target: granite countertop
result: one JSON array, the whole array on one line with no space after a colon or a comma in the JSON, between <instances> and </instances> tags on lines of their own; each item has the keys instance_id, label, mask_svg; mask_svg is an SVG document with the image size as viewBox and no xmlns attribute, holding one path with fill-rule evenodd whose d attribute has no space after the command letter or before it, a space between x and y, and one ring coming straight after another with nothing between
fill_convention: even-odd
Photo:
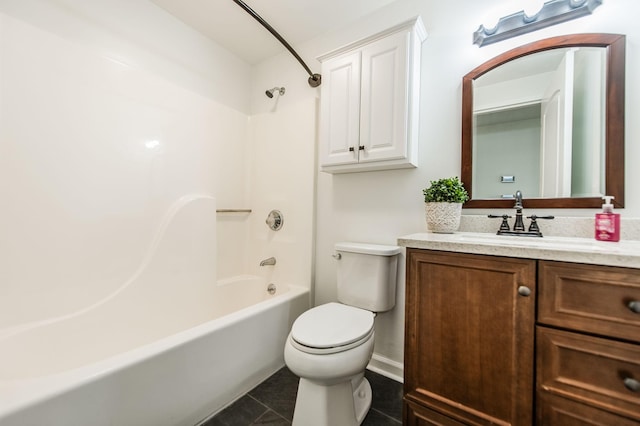
<instances>
[{"instance_id":1,"label":"granite countertop","mask_svg":"<svg viewBox=\"0 0 640 426\"><path fill-rule=\"evenodd\" d=\"M615 242L604 242L589 238L556 237L550 236L541 238L516 236L500 236L488 233L462 232L457 232L452 234L418 233L398 237L398 245L410 248L426 249L455 252L536 259L550 260L602 265L628 267L640 269L640 241L634 240Z\"/></svg>"}]
</instances>

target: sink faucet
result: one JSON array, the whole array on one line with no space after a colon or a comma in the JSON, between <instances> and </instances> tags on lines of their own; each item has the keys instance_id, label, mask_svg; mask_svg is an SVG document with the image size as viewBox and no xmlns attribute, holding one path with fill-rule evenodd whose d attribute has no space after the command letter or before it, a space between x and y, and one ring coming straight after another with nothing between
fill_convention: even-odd
<instances>
[{"instance_id":1,"label":"sink faucet","mask_svg":"<svg viewBox=\"0 0 640 426\"><path fill-rule=\"evenodd\" d=\"M537 223L537 219L553 219L555 216L538 216L534 214L526 217L531 220L531 222L528 230L525 230L525 226L523 220L523 212L522 192L518 189L514 195L516 201L514 207L516 209L515 220L513 227L513 229L510 229L508 219L513 217L507 214L499 215L488 214L488 218L503 218L499 229L497 233L499 235L509 235L526 236L543 237Z\"/></svg>"},{"instance_id":2,"label":"sink faucet","mask_svg":"<svg viewBox=\"0 0 640 426\"><path fill-rule=\"evenodd\" d=\"M261 266L274 265L276 264L276 260L275 257L271 257L261 261L259 265Z\"/></svg>"},{"instance_id":3,"label":"sink faucet","mask_svg":"<svg viewBox=\"0 0 640 426\"><path fill-rule=\"evenodd\" d=\"M514 224L513 231L525 231L525 227L523 222L522 207L523 209L522 200L522 192L518 189L515 194L516 203L514 207L516 210L515 222Z\"/></svg>"},{"instance_id":4,"label":"sink faucet","mask_svg":"<svg viewBox=\"0 0 640 426\"><path fill-rule=\"evenodd\" d=\"M514 196L516 200L516 203L514 207L517 209L518 208L522 208L522 192L519 190L517 190Z\"/></svg>"}]
</instances>

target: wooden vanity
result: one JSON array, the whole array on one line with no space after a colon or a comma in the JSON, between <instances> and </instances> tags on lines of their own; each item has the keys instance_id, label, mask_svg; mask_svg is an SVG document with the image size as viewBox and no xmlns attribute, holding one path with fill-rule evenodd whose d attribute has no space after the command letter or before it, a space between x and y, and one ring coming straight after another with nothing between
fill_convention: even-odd
<instances>
[{"instance_id":1,"label":"wooden vanity","mask_svg":"<svg viewBox=\"0 0 640 426\"><path fill-rule=\"evenodd\" d=\"M405 425L640 425L640 242L599 243L588 240L550 237L545 241L514 237L501 237L466 234L437 235L424 233L400 238L398 244L407 247L404 408Z\"/></svg>"}]
</instances>

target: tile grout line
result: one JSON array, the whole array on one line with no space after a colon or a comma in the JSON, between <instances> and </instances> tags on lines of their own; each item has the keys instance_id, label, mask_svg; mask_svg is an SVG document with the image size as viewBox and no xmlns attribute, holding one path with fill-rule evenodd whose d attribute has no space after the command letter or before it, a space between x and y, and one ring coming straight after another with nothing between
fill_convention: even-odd
<instances>
[{"instance_id":1,"label":"tile grout line","mask_svg":"<svg viewBox=\"0 0 640 426\"><path fill-rule=\"evenodd\" d=\"M291 424L291 421L290 421L284 417L279 413L272 409L268 410L272 412L277 416L289 424ZM261 416L256 419L257 420L261 419L264 415L268 413L268 411ZM253 426L253 423L252 424Z\"/></svg>"},{"instance_id":2,"label":"tile grout line","mask_svg":"<svg viewBox=\"0 0 640 426\"><path fill-rule=\"evenodd\" d=\"M372 407L371 409L370 407L370 411L374 411L388 419L389 419L396 423L400 425L402 424L402 422L398 420L398 419L387 414L377 409Z\"/></svg>"},{"instance_id":3,"label":"tile grout line","mask_svg":"<svg viewBox=\"0 0 640 426\"><path fill-rule=\"evenodd\" d=\"M252 424L263 416L269 411L270 411L274 412L277 416L290 423L292 422L289 420L280 413L255 397L254 396L247 393L247 397L248 396L263 406L268 410L264 412L257 417Z\"/></svg>"},{"instance_id":4,"label":"tile grout line","mask_svg":"<svg viewBox=\"0 0 640 426\"><path fill-rule=\"evenodd\" d=\"M244 418L251 423L244 425L237 424L239 426L253 426L262 425L261 421L269 423L273 422L291 425L291 421L287 416L291 415L290 410L291 408L288 403L278 409L272 409L270 393L265 394L265 389L259 389L263 383L268 383L267 390L273 388L273 383L269 383L269 379L276 376L278 372L268 378L255 388L245 394L251 404L258 404L253 411L259 411L260 406L264 410L252 419ZM402 426L401 419L394 417L393 413L397 414L397 407L394 405L387 407L387 403L383 403L383 409L375 406L370 407L370 411L373 415L372 421L376 418L384 424ZM380 381L375 376L369 380L377 382L376 386L380 387L383 397L388 397L395 401L396 393L396 386L386 384L386 380ZM276 377L277 381L287 378L288 370ZM277 402L275 406L280 406L282 398L272 401ZM284 380L285 383L279 383L283 386L289 386L288 380ZM287 414L283 415L280 411L283 407ZM209 421L216 417L219 413L206 421ZM221 411L224 412L233 404ZM378 422L370 422L366 424L373 424ZM387 408L392 412L387 413ZM389 395L390 391L394 395ZM284 397L288 401L289 397Z\"/></svg>"},{"instance_id":5,"label":"tile grout line","mask_svg":"<svg viewBox=\"0 0 640 426\"><path fill-rule=\"evenodd\" d=\"M264 415L270 410L273 411L272 409L261 401L256 398L248 393L244 396L247 396L255 401L265 408L265 411L264 411L255 418L252 420L251 424L254 424L256 420L257 420Z\"/></svg>"}]
</instances>

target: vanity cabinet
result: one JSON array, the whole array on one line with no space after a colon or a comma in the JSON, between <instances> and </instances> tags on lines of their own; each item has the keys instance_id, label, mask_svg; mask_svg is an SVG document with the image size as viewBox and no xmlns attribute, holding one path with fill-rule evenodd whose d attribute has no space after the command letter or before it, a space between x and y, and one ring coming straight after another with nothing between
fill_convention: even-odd
<instances>
[{"instance_id":1,"label":"vanity cabinet","mask_svg":"<svg viewBox=\"0 0 640 426\"><path fill-rule=\"evenodd\" d=\"M536 264L534 260L411 249L407 249L405 364L405 425L447 425L470 424L531 425L533 413L534 363L533 355L536 288Z\"/></svg>"},{"instance_id":2,"label":"vanity cabinet","mask_svg":"<svg viewBox=\"0 0 640 426\"><path fill-rule=\"evenodd\" d=\"M404 420L406 425L597 425L640 426L640 269L608 266L407 248Z\"/></svg>"},{"instance_id":3,"label":"vanity cabinet","mask_svg":"<svg viewBox=\"0 0 640 426\"><path fill-rule=\"evenodd\" d=\"M427 36L420 18L416 18L381 33L320 57L322 77L319 139L320 137L319 155L321 170L330 173L339 173L398 168L413 167L417 165L419 86L421 44Z\"/></svg>"},{"instance_id":4,"label":"vanity cabinet","mask_svg":"<svg viewBox=\"0 0 640 426\"><path fill-rule=\"evenodd\" d=\"M640 425L640 270L632 269L546 261L539 261L539 300L537 334L537 388L538 402L536 408L538 425L579 425L583 424Z\"/></svg>"}]
</instances>

